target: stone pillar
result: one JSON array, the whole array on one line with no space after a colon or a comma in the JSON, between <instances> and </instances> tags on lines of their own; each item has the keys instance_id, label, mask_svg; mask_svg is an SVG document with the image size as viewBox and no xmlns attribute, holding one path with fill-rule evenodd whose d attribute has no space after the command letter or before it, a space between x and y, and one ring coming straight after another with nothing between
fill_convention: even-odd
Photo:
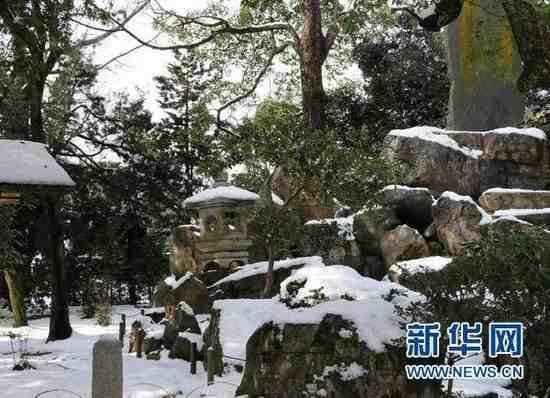
<instances>
[{"instance_id":1,"label":"stone pillar","mask_svg":"<svg viewBox=\"0 0 550 398\"><path fill-rule=\"evenodd\" d=\"M92 398L122 398L123 394L123 376L122 353L120 343L113 337L101 337L94 345L93 349L92 380Z\"/></svg>"},{"instance_id":2,"label":"stone pillar","mask_svg":"<svg viewBox=\"0 0 550 398\"><path fill-rule=\"evenodd\" d=\"M474 2L465 1L460 17L446 28L449 75L451 82L448 117L448 129L481 131L510 126L516 126L522 121L525 106L523 97L516 85L521 72L521 61L509 21L499 0L478 0Z\"/></svg>"}]
</instances>

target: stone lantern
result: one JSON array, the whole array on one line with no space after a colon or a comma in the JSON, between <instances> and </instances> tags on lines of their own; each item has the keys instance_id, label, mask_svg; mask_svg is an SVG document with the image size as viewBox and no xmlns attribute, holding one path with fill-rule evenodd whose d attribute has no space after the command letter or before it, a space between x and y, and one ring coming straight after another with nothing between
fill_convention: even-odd
<instances>
[{"instance_id":1,"label":"stone lantern","mask_svg":"<svg viewBox=\"0 0 550 398\"><path fill-rule=\"evenodd\" d=\"M218 179L211 187L185 200L183 205L188 209L195 211L200 219L201 233L197 243L200 269L205 273L213 271L229 271L248 262L248 248L252 245L252 241L247 238L247 225L251 217L251 211L260 197L255 193L230 185L223 179Z\"/></svg>"}]
</instances>

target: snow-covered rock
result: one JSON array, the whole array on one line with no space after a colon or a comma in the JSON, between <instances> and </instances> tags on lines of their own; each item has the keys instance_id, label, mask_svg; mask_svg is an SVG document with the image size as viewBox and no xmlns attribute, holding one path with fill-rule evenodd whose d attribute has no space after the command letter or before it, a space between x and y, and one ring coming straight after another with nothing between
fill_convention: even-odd
<instances>
[{"instance_id":1,"label":"snow-covered rock","mask_svg":"<svg viewBox=\"0 0 550 398\"><path fill-rule=\"evenodd\" d=\"M388 272L389 279L394 282L399 283L399 279L402 274L413 275L417 273L437 272L443 269L453 261L451 257L433 256L417 259L398 262L391 266Z\"/></svg>"},{"instance_id":2,"label":"snow-covered rock","mask_svg":"<svg viewBox=\"0 0 550 398\"><path fill-rule=\"evenodd\" d=\"M550 208L550 191L544 190L513 189L501 188L494 188L483 192L479 200L480 205L487 211L492 213L496 211L511 209L539 209Z\"/></svg>"},{"instance_id":3,"label":"snow-covered rock","mask_svg":"<svg viewBox=\"0 0 550 398\"><path fill-rule=\"evenodd\" d=\"M408 129L391 131L386 137L384 143L384 157L390 161L398 161L406 163L404 181L406 185L427 187L436 193L451 191L476 197L487 189L494 187L520 187L532 189L543 189L550 181L550 154L545 133L537 129L526 129L506 128L488 131L456 131L444 130L433 127L422 126Z\"/></svg>"},{"instance_id":4,"label":"snow-covered rock","mask_svg":"<svg viewBox=\"0 0 550 398\"><path fill-rule=\"evenodd\" d=\"M262 295L266 274L268 270L268 262L264 261L241 266L237 271L218 281L209 287L209 292L218 299L241 298L258 298ZM315 256L310 257L302 257L291 259L276 261L274 265L274 286L272 294L277 294L279 288L279 284L291 274L292 270L308 267L323 267L324 263L321 257Z\"/></svg>"},{"instance_id":5,"label":"snow-covered rock","mask_svg":"<svg viewBox=\"0 0 550 398\"><path fill-rule=\"evenodd\" d=\"M462 254L464 242L479 240L481 237L481 226L491 223L492 219L487 213L468 196L459 195L453 192L444 192L436 202L433 207L434 222L438 237L449 253L454 256Z\"/></svg>"}]
</instances>

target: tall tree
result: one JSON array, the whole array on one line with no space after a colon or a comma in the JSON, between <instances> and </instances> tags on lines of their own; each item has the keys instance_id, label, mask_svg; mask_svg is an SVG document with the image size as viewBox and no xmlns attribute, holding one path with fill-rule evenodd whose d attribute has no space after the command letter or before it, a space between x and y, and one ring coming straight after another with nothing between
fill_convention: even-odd
<instances>
[{"instance_id":1,"label":"tall tree","mask_svg":"<svg viewBox=\"0 0 550 398\"><path fill-rule=\"evenodd\" d=\"M218 128L228 131L221 118L222 112L253 94L271 68L275 58L297 61L300 76L303 118L306 126L311 129L323 128L326 102L323 81L323 68L330 53L334 51L338 43L342 49L370 20L375 8L385 6L385 2L376 0L343 2L336 0L294 0L290 1L276 0L242 0L238 11L223 5L221 1L212 4L203 10L190 12L183 15L161 8L157 10L162 16L159 21L163 27L181 40L183 44L169 45L157 45L143 38L128 29L123 28L128 34L142 44L158 50L188 50L200 47L212 49L219 54L223 54L230 66L235 66L244 70L243 82L237 96L227 100L218 109Z\"/></svg>"},{"instance_id":2,"label":"tall tree","mask_svg":"<svg viewBox=\"0 0 550 398\"><path fill-rule=\"evenodd\" d=\"M21 90L15 97L23 99L23 117L16 130L19 138L48 143L56 156L59 149L52 138L60 132L45 131L44 112L44 100L48 80L65 55L71 53L77 48L97 43L111 34L121 29L117 26L111 29L107 29L101 34L89 39L74 41L72 35L72 21L81 16L98 19L109 17L109 12L98 13L94 3L87 0L80 8L71 0L17 0L0 2L1 31L8 36L10 53L12 58L11 67L4 71L7 81L21 82L10 87ZM66 270L64 260L63 231L59 216L59 203L51 198L43 200L42 208L48 219L48 244L45 251L51 277L52 295L52 310L50 320L49 341L68 338L72 332L69 320ZM147 2L141 4L123 20L118 23L122 26L146 6Z\"/></svg>"}]
</instances>

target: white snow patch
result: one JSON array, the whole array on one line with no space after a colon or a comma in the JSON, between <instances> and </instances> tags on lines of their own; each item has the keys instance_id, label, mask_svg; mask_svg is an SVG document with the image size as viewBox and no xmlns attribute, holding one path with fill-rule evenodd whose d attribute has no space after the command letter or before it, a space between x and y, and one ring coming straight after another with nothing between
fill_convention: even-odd
<instances>
[{"instance_id":1,"label":"white snow patch","mask_svg":"<svg viewBox=\"0 0 550 398\"><path fill-rule=\"evenodd\" d=\"M183 311L187 314L190 315L194 315L194 311L193 310L188 304L183 301L178 304L178 309L179 309Z\"/></svg>"},{"instance_id":2,"label":"white snow patch","mask_svg":"<svg viewBox=\"0 0 550 398\"><path fill-rule=\"evenodd\" d=\"M202 336L201 334L186 332L180 332L179 331L178 336L184 338L188 340L192 343L196 343L197 345L197 350L201 352L203 345L203 341Z\"/></svg>"},{"instance_id":3,"label":"white snow patch","mask_svg":"<svg viewBox=\"0 0 550 398\"><path fill-rule=\"evenodd\" d=\"M506 135L513 134L530 136L537 139L542 140L546 140L546 136L545 132L537 128L521 128L523 129L512 127L506 127L483 132L481 133L486 134L501 134Z\"/></svg>"},{"instance_id":4,"label":"white snow patch","mask_svg":"<svg viewBox=\"0 0 550 398\"><path fill-rule=\"evenodd\" d=\"M485 191L484 191L482 195L488 193L509 194L522 193L535 194L539 193L544 194L550 194L550 190L531 190L527 189L509 188L492 188Z\"/></svg>"},{"instance_id":5,"label":"white snow patch","mask_svg":"<svg viewBox=\"0 0 550 398\"><path fill-rule=\"evenodd\" d=\"M389 272L399 277L403 272L407 272L409 274L414 274L424 272L433 272L440 271L446 267L447 265L451 263L453 259L449 257L434 256L405 261L398 262L390 267Z\"/></svg>"},{"instance_id":6,"label":"white snow patch","mask_svg":"<svg viewBox=\"0 0 550 398\"><path fill-rule=\"evenodd\" d=\"M353 226L354 218L355 214L346 217L332 218L323 219L319 220L311 220L305 223L305 225L324 225L322 224L336 225L338 233L338 237L343 240L350 241L356 240L353 232Z\"/></svg>"},{"instance_id":7,"label":"white snow patch","mask_svg":"<svg viewBox=\"0 0 550 398\"><path fill-rule=\"evenodd\" d=\"M438 144L460 152L469 157L476 159L481 155L482 151L470 149L464 146L460 146L455 140L445 134L445 130L428 126L418 126L413 128L398 130L392 130L388 135L410 138L418 138L427 141L433 142Z\"/></svg>"},{"instance_id":8,"label":"white snow patch","mask_svg":"<svg viewBox=\"0 0 550 398\"><path fill-rule=\"evenodd\" d=\"M267 273L268 265L268 261L259 262L245 265L241 267L235 272L220 280L213 284L212 286L216 286L226 282L239 280L256 275ZM276 261L274 265L274 271L276 270L288 268L302 264L306 267L323 267L324 263L321 257L317 256L310 257L300 257L291 259Z\"/></svg>"},{"instance_id":9,"label":"white snow patch","mask_svg":"<svg viewBox=\"0 0 550 398\"><path fill-rule=\"evenodd\" d=\"M513 209L499 210L494 213L494 217L499 217L508 216L517 217L533 215L541 215L550 214L550 208L545 208L541 209Z\"/></svg>"},{"instance_id":10,"label":"white snow patch","mask_svg":"<svg viewBox=\"0 0 550 398\"><path fill-rule=\"evenodd\" d=\"M492 222L492 217L482 208L469 196L465 195L460 195L454 192L450 191L445 191L438 199L438 201L443 198L447 198L455 201L459 201L468 202L474 204L481 215L481 219L479 224L482 225L488 224ZM434 204L434 207L437 203L437 200Z\"/></svg>"},{"instance_id":11,"label":"white snow patch","mask_svg":"<svg viewBox=\"0 0 550 398\"><path fill-rule=\"evenodd\" d=\"M0 139L0 184L30 185L65 186L71 187L76 185L67 173L48 152L45 145L40 143L27 141Z\"/></svg>"},{"instance_id":12,"label":"white snow patch","mask_svg":"<svg viewBox=\"0 0 550 398\"><path fill-rule=\"evenodd\" d=\"M253 192L233 186L221 186L207 189L183 201L184 206L195 205L206 202L241 201L256 201L260 199L259 195Z\"/></svg>"},{"instance_id":13,"label":"white snow patch","mask_svg":"<svg viewBox=\"0 0 550 398\"><path fill-rule=\"evenodd\" d=\"M274 192L272 190L271 196L272 194L272 202L278 206L284 206L285 203L283 199Z\"/></svg>"},{"instance_id":14,"label":"white snow patch","mask_svg":"<svg viewBox=\"0 0 550 398\"><path fill-rule=\"evenodd\" d=\"M172 274L164 280L165 284L169 286L173 289L176 289L188 280L193 277L193 273L188 272L187 273L178 279L177 280L174 274Z\"/></svg>"},{"instance_id":15,"label":"white snow patch","mask_svg":"<svg viewBox=\"0 0 550 398\"><path fill-rule=\"evenodd\" d=\"M415 191L419 191L426 192L431 194L431 192L428 188L422 187L412 187L401 185L397 185L393 184L395 185L389 185L382 188L381 192L399 189L400 190Z\"/></svg>"},{"instance_id":16,"label":"white snow patch","mask_svg":"<svg viewBox=\"0 0 550 398\"><path fill-rule=\"evenodd\" d=\"M346 364L328 366L324 368L323 373L323 377L328 377L332 373L337 373L339 377L342 381L348 381L356 379L363 376L367 375L368 370L364 368L360 365L353 361L349 366L344 365Z\"/></svg>"},{"instance_id":17,"label":"white snow patch","mask_svg":"<svg viewBox=\"0 0 550 398\"><path fill-rule=\"evenodd\" d=\"M282 299L290 299L294 302L308 301L314 291L320 290L331 301L340 300L344 296L356 299L361 299L369 296L371 292L379 287L378 282L373 279L363 277L351 267L340 265L332 265L319 268L304 268L294 271L293 274L282 282L280 288L280 294ZM303 287L299 289L295 296L291 297L288 288L290 283L304 283Z\"/></svg>"}]
</instances>

